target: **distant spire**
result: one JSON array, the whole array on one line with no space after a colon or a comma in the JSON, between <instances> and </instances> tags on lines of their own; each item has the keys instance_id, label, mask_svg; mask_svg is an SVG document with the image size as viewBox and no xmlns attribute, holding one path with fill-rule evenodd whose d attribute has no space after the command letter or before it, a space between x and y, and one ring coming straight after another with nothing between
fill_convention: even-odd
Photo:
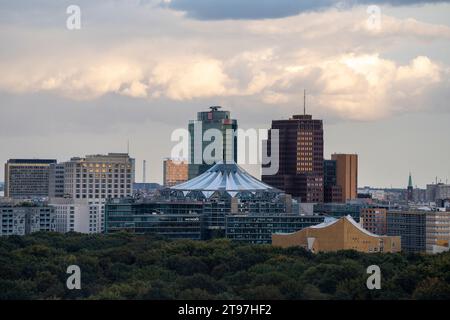
<instances>
[{"instance_id":1,"label":"distant spire","mask_svg":"<svg viewBox=\"0 0 450 320\"><path fill-rule=\"evenodd\" d=\"M411 172L409 174L408 188L413 188L413 186Z\"/></svg>"}]
</instances>

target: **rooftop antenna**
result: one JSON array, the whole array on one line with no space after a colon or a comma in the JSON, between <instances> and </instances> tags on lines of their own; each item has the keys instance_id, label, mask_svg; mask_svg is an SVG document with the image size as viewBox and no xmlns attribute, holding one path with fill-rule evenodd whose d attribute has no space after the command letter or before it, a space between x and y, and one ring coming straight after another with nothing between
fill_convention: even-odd
<instances>
[{"instance_id":1,"label":"rooftop antenna","mask_svg":"<svg viewBox=\"0 0 450 320\"><path fill-rule=\"evenodd\" d=\"M306 115L306 91L304 88L304 115Z\"/></svg>"},{"instance_id":2,"label":"rooftop antenna","mask_svg":"<svg viewBox=\"0 0 450 320\"><path fill-rule=\"evenodd\" d=\"M127 154L129 154L130 145L129 140L128 138L127 143Z\"/></svg>"}]
</instances>

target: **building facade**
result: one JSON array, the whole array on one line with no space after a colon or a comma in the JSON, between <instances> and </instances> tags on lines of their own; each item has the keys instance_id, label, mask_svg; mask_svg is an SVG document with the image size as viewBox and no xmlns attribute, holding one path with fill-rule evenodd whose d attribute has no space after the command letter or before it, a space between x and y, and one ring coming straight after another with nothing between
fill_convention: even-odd
<instances>
[{"instance_id":1,"label":"building facade","mask_svg":"<svg viewBox=\"0 0 450 320\"><path fill-rule=\"evenodd\" d=\"M222 134L223 151L221 155L217 155L223 161L227 160L237 162L237 137L235 133L238 128L237 120L231 118L229 111L222 111L220 106L211 106L210 111L198 112L197 116L197 120L191 120L188 127L190 136L189 145L189 155L188 178L192 179L202 174L212 167L215 163L209 159L203 159L204 151L211 142L209 137L204 136L207 130L217 130Z\"/></svg>"},{"instance_id":2,"label":"building facade","mask_svg":"<svg viewBox=\"0 0 450 320\"><path fill-rule=\"evenodd\" d=\"M349 215L336 220L327 221L318 225L312 226L290 234L274 234L272 237L272 245L281 247L300 246L315 253L343 250L354 250L367 253L394 252L399 252L401 249L401 239L397 236L381 236L373 234L363 228L355 221Z\"/></svg>"},{"instance_id":3,"label":"building facade","mask_svg":"<svg viewBox=\"0 0 450 320\"><path fill-rule=\"evenodd\" d=\"M337 185L337 160L324 160L324 203L333 203L342 202L342 188Z\"/></svg>"},{"instance_id":4,"label":"building facade","mask_svg":"<svg viewBox=\"0 0 450 320\"><path fill-rule=\"evenodd\" d=\"M436 202L440 200L445 200L450 199L450 185L448 184L438 183L436 184L431 184L427 185L426 190L426 197L427 201L432 202Z\"/></svg>"},{"instance_id":5,"label":"building facade","mask_svg":"<svg viewBox=\"0 0 450 320\"><path fill-rule=\"evenodd\" d=\"M345 201L357 199L357 195L358 171L358 156L355 154L332 154L332 160L336 160L336 167L337 185L341 187L342 193L342 201L345 202Z\"/></svg>"},{"instance_id":6,"label":"building facade","mask_svg":"<svg viewBox=\"0 0 450 320\"><path fill-rule=\"evenodd\" d=\"M428 212L426 215L426 253L436 253L449 250L450 236L450 211L445 211L435 210L437 211Z\"/></svg>"},{"instance_id":7,"label":"building facade","mask_svg":"<svg viewBox=\"0 0 450 320\"><path fill-rule=\"evenodd\" d=\"M164 187L171 187L180 183L188 181L188 165L187 161L181 160L169 159L165 159L163 163L163 183Z\"/></svg>"},{"instance_id":8,"label":"building facade","mask_svg":"<svg viewBox=\"0 0 450 320\"><path fill-rule=\"evenodd\" d=\"M62 233L71 232L76 232L88 234L99 233L104 232L105 220L105 199L82 199L60 198L51 198L49 201L49 206L54 208L55 214L55 230Z\"/></svg>"},{"instance_id":9,"label":"building facade","mask_svg":"<svg viewBox=\"0 0 450 320\"><path fill-rule=\"evenodd\" d=\"M133 192L133 186L135 179L135 160L124 153L110 153L106 155L89 155L84 158L80 158L76 157L67 162L63 163L64 169L64 196L74 199L96 199L119 198L132 196Z\"/></svg>"},{"instance_id":10,"label":"building facade","mask_svg":"<svg viewBox=\"0 0 450 320\"><path fill-rule=\"evenodd\" d=\"M402 250L406 252L426 252L426 211L412 211L392 210L387 211L387 234L391 236L400 236L402 240Z\"/></svg>"},{"instance_id":11,"label":"building facade","mask_svg":"<svg viewBox=\"0 0 450 320\"><path fill-rule=\"evenodd\" d=\"M272 234L277 233L292 233L310 226L322 223L324 220L324 216L316 216L312 215L306 216L295 214L281 214L275 215L271 214L261 215L256 215L226 215L226 238L230 239L234 241L257 244L270 244L272 241Z\"/></svg>"},{"instance_id":12,"label":"building facade","mask_svg":"<svg viewBox=\"0 0 450 320\"><path fill-rule=\"evenodd\" d=\"M48 206L17 205L16 205L0 204L0 236L21 235L26 235L34 232L43 231L56 231L55 218L55 213L53 208Z\"/></svg>"},{"instance_id":13,"label":"building facade","mask_svg":"<svg viewBox=\"0 0 450 320\"><path fill-rule=\"evenodd\" d=\"M5 165L5 189L4 193L5 197L21 199L43 197L47 197L49 192L49 168L51 164L55 164L57 160L41 159L9 159Z\"/></svg>"},{"instance_id":14,"label":"building facade","mask_svg":"<svg viewBox=\"0 0 450 320\"><path fill-rule=\"evenodd\" d=\"M386 222L387 208L377 208L369 207L367 208L361 208L360 213L360 222L363 228L375 234L380 235L387 235L387 220Z\"/></svg>"},{"instance_id":15,"label":"building facade","mask_svg":"<svg viewBox=\"0 0 450 320\"><path fill-rule=\"evenodd\" d=\"M312 119L312 115L294 115L290 120L273 120L269 132L267 146L268 150L268 154L271 154L272 136L272 130L278 130L279 144L279 169L277 173L273 175L262 175L262 181L289 194L303 202L323 202L324 196L323 165L323 125L322 120Z\"/></svg>"},{"instance_id":16,"label":"building facade","mask_svg":"<svg viewBox=\"0 0 450 320\"><path fill-rule=\"evenodd\" d=\"M139 234L148 233L153 233L161 235L171 239L186 239L201 240L205 237L202 209L202 205L200 202L182 203L169 203L162 201L141 201L133 199L112 199L107 203L106 210L106 233L114 233L120 231L126 231Z\"/></svg>"}]
</instances>

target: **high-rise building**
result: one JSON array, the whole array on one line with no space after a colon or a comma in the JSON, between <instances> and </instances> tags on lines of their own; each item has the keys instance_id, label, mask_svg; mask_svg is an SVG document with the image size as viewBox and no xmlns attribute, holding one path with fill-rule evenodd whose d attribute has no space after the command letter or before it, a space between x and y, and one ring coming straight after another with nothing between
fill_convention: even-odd
<instances>
[{"instance_id":1,"label":"high-rise building","mask_svg":"<svg viewBox=\"0 0 450 320\"><path fill-rule=\"evenodd\" d=\"M277 188L282 190L303 202L323 202L324 193L323 178L323 125L322 120L312 119L311 115L302 114L304 115L295 115L288 120L273 120L268 136L267 148L268 153L271 154L272 134L272 130L278 130L279 142L279 169L277 173L273 175L262 175L262 181Z\"/></svg>"},{"instance_id":2,"label":"high-rise building","mask_svg":"<svg viewBox=\"0 0 450 320\"><path fill-rule=\"evenodd\" d=\"M188 181L188 165L187 161L181 160L169 159L165 159L163 163L163 183L165 187L171 187L180 183Z\"/></svg>"},{"instance_id":3,"label":"high-rise building","mask_svg":"<svg viewBox=\"0 0 450 320\"><path fill-rule=\"evenodd\" d=\"M133 186L135 178L135 160L125 153L110 153L106 155L89 155L84 158L80 158L76 157L67 162L63 163L64 167L64 196L75 199L102 199L127 197L133 195Z\"/></svg>"},{"instance_id":4,"label":"high-rise building","mask_svg":"<svg viewBox=\"0 0 450 320\"><path fill-rule=\"evenodd\" d=\"M387 235L386 218L387 212L386 208L376 208L370 207L368 208L361 208L360 215L360 222L363 228L375 234L380 235Z\"/></svg>"},{"instance_id":5,"label":"high-rise building","mask_svg":"<svg viewBox=\"0 0 450 320\"><path fill-rule=\"evenodd\" d=\"M426 248L426 211L413 211L391 210L387 212L387 235L394 236L401 236L402 250L406 252L425 252Z\"/></svg>"},{"instance_id":6,"label":"high-rise building","mask_svg":"<svg viewBox=\"0 0 450 320\"><path fill-rule=\"evenodd\" d=\"M324 160L324 203L331 203L342 202L342 188L337 185L337 164L336 160Z\"/></svg>"},{"instance_id":7,"label":"high-rise building","mask_svg":"<svg viewBox=\"0 0 450 320\"><path fill-rule=\"evenodd\" d=\"M190 136L189 147L189 157L188 176L190 180L205 172L216 163L209 163L211 159L205 159L203 156L205 149L213 141L208 141L209 137L203 140L206 130L215 129L221 132L223 143L223 151L221 155L217 155L217 157L222 156L220 160L227 161L227 160L237 162L237 137L235 133L237 129L237 120L231 119L230 112L219 110L221 106L211 106L210 111L198 112L197 116L197 120L191 120L189 123L189 132Z\"/></svg>"},{"instance_id":8,"label":"high-rise building","mask_svg":"<svg viewBox=\"0 0 450 320\"><path fill-rule=\"evenodd\" d=\"M56 163L56 160L40 159L9 159L5 165L5 197L18 198L47 197L49 192L49 165Z\"/></svg>"},{"instance_id":9,"label":"high-rise building","mask_svg":"<svg viewBox=\"0 0 450 320\"><path fill-rule=\"evenodd\" d=\"M357 199L357 193L358 171L358 156L355 154L333 154L331 159L336 161L336 165L337 185L341 187L342 191L342 201L345 202L345 201Z\"/></svg>"}]
</instances>

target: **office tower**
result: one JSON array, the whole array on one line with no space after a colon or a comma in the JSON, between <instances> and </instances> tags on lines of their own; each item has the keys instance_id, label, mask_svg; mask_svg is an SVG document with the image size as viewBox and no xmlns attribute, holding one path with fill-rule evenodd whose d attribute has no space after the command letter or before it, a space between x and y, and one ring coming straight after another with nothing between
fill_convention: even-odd
<instances>
[{"instance_id":1,"label":"office tower","mask_svg":"<svg viewBox=\"0 0 450 320\"><path fill-rule=\"evenodd\" d=\"M324 202L329 203L342 202L342 188L337 185L337 164L336 160L324 160Z\"/></svg>"},{"instance_id":2,"label":"office tower","mask_svg":"<svg viewBox=\"0 0 450 320\"><path fill-rule=\"evenodd\" d=\"M28 205L0 204L0 236L20 235L24 235L40 231L55 231L55 213L53 208L48 206Z\"/></svg>"},{"instance_id":3,"label":"office tower","mask_svg":"<svg viewBox=\"0 0 450 320\"><path fill-rule=\"evenodd\" d=\"M211 106L210 111L200 112L197 113L197 120L191 120L189 123L189 132L190 136L189 147L189 155L188 178L192 179L205 172L215 164L213 163L208 164L209 161L203 157L203 153L208 145L212 143L212 141L203 140L206 130L213 129L219 130L222 134L223 142L223 150L222 155L217 155L218 157L222 156L220 160L226 161L227 160L237 162L237 136L234 134L237 129L237 120L231 119L229 111L222 111L220 106Z\"/></svg>"},{"instance_id":4,"label":"office tower","mask_svg":"<svg viewBox=\"0 0 450 320\"><path fill-rule=\"evenodd\" d=\"M361 208L360 215L360 222L363 228L375 234L380 235L384 235L387 233L386 226L387 222L386 221L387 210L384 208Z\"/></svg>"},{"instance_id":5,"label":"office tower","mask_svg":"<svg viewBox=\"0 0 450 320\"><path fill-rule=\"evenodd\" d=\"M336 161L336 165L337 185L341 187L342 191L342 200L343 202L357 198L357 191L358 169L358 156L355 154L333 154L331 159Z\"/></svg>"},{"instance_id":6,"label":"office tower","mask_svg":"<svg viewBox=\"0 0 450 320\"><path fill-rule=\"evenodd\" d=\"M302 114L304 115L295 115L288 120L273 120L269 132L267 146L269 155L271 151L272 130L278 130L279 138L279 169L277 173L273 175L262 175L262 181L272 186L282 190L303 202L323 202L324 191L323 186L323 125L322 120L312 119L311 115Z\"/></svg>"},{"instance_id":7,"label":"office tower","mask_svg":"<svg viewBox=\"0 0 450 320\"><path fill-rule=\"evenodd\" d=\"M180 183L188 181L188 165L187 161L170 159L165 159L163 163L163 181L164 187L171 187Z\"/></svg>"},{"instance_id":8,"label":"office tower","mask_svg":"<svg viewBox=\"0 0 450 320\"><path fill-rule=\"evenodd\" d=\"M75 199L101 199L127 197L133 195L133 185L135 178L135 160L125 153L109 153L106 155L89 155L84 158L80 158L76 157L64 163L64 196Z\"/></svg>"},{"instance_id":9,"label":"office tower","mask_svg":"<svg viewBox=\"0 0 450 320\"><path fill-rule=\"evenodd\" d=\"M105 218L105 204L104 199L83 199L61 198L51 198L49 201L49 206L55 209L55 230L62 233L71 232L87 233L88 234L104 232Z\"/></svg>"},{"instance_id":10,"label":"office tower","mask_svg":"<svg viewBox=\"0 0 450 320\"><path fill-rule=\"evenodd\" d=\"M410 172L409 177L407 189L407 201L413 201L413 190L412 177Z\"/></svg>"},{"instance_id":11,"label":"office tower","mask_svg":"<svg viewBox=\"0 0 450 320\"><path fill-rule=\"evenodd\" d=\"M56 163L56 160L42 159L9 159L5 165L5 197L18 198L47 197L49 192L49 165Z\"/></svg>"},{"instance_id":12,"label":"office tower","mask_svg":"<svg viewBox=\"0 0 450 320\"><path fill-rule=\"evenodd\" d=\"M387 212L387 235L394 236L401 236L402 250L406 252L425 252L426 248L426 211L413 211L391 210Z\"/></svg>"},{"instance_id":13,"label":"office tower","mask_svg":"<svg viewBox=\"0 0 450 320\"><path fill-rule=\"evenodd\" d=\"M288 234L272 234L272 241L273 245L283 247L300 246L314 253L335 251L342 250L354 250L367 253L392 252L399 252L401 248L401 238L397 236L382 236L370 233L361 226L349 216L346 216L334 221L329 221Z\"/></svg>"}]
</instances>

